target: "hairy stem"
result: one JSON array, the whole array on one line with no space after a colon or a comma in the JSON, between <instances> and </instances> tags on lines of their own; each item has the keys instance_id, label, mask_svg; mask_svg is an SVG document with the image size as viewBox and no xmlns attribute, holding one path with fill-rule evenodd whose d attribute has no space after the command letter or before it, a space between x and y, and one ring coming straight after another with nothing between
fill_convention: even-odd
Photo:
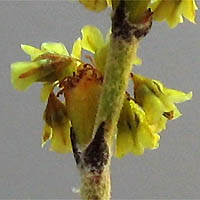
<instances>
[{"instance_id":1,"label":"hairy stem","mask_svg":"<svg viewBox=\"0 0 200 200\"><path fill-rule=\"evenodd\" d=\"M110 182L110 162L111 156L109 147L106 142L104 138L104 130L105 124L103 121L99 127L95 136L93 140L83 152L79 150L76 138L76 135L72 127L71 130L71 139L72 147L77 166L80 172L82 185L81 186L81 195L82 199L89 200L110 200L110 187L111 189Z\"/></svg>"},{"instance_id":2,"label":"hairy stem","mask_svg":"<svg viewBox=\"0 0 200 200\"><path fill-rule=\"evenodd\" d=\"M106 131L104 134L107 141L111 142L113 137L115 126L116 128L117 124L123 103L125 91L127 88L130 73L132 68L133 60L136 54L138 43L137 39L133 36L130 41L127 42L120 38L115 38L112 33L111 39L109 57L108 57L106 69L104 77L104 83L102 95L100 101L96 118L96 122L95 126L97 129L99 125L103 120L106 124Z\"/></svg>"},{"instance_id":3,"label":"hairy stem","mask_svg":"<svg viewBox=\"0 0 200 200\"><path fill-rule=\"evenodd\" d=\"M101 174L89 172L85 171L81 173L82 181L81 195L82 199L89 200L109 200L111 196L110 191L111 191L110 178L110 172L109 168L107 169L105 169Z\"/></svg>"},{"instance_id":4,"label":"hairy stem","mask_svg":"<svg viewBox=\"0 0 200 200\"><path fill-rule=\"evenodd\" d=\"M80 152L75 138L75 134L71 134L72 143L74 155L79 170L81 174L82 181L81 194L82 198L88 200L109 200L111 192L110 179L110 166L112 154L112 148L117 125L120 114L123 104L126 89L127 89L128 82L133 63L136 56L139 40L139 39L147 34L151 26L151 16L149 12L145 13L141 21L136 24L129 21L129 12L125 0L120 0L113 12L112 23L112 34L111 34L109 51L105 68L103 90L100 99L93 132L94 138L88 146L83 152Z\"/></svg>"},{"instance_id":5,"label":"hairy stem","mask_svg":"<svg viewBox=\"0 0 200 200\"><path fill-rule=\"evenodd\" d=\"M125 89L127 88L128 81L132 66L132 62L134 58L136 52L137 46L137 41L134 37L131 41L131 45L127 45L127 43L122 40L115 40L112 35L111 42L110 53L108 61L109 65L106 72L105 76L104 91L102 96L102 100L103 100L98 112L98 121L97 123L101 125L96 127L99 129L102 125L103 121L103 127L101 128L101 132L97 131L95 137L93 141L88 147L85 151L84 158L86 160L90 159L90 163L84 162L84 167L80 170L82 179L81 196L83 199L90 200L109 200L111 191L110 180L110 173L111 151L115 127L117 126L119 116L123 103ZM104 159L106 154L107 156L107 162L103 163L101 170L98 170L99 166L90 166L100 163ZM98 138L102 138L106 147L109 153L107 154L105 147L99 149L100 143L102 147L103 142L99 139L94 140L98 135ZM90 149L94 143L95 140L96 142L93 148Z\"/></svg>"},{"instance_id":6,"label":"hairy stem","mask_svg":"<svg viewBox=\"0 0 200 200\"><path fill-rule=\"evenodd\" d=\"M136 57L136 54L138 47L139 40L147 34L151 26L151 15L150 11L146 11L142 17L141 22L135 24L129 21L128 17L129 13L127 10L126 5L124 0L121 0L117 7L114 11L112 19L112 32L110 40L110 47L105 69L104 77L103 90L100 99L94 128L94 132L95 137L103 123L104 125L101 133L109 149L109 153L108 162L104 165L103 172L99 179L104 181L104 183L110 183L110 179L110 175L108 175L111 161L112 154L111 150L113 145L117 125L120 114L123 104L126 89L127 89L129 77L132 70L133 62ZM111 188L104 185L99 191L105 190L105 193L110 193ZM97 191L94 189L99 187L93 183L92 187L94 192ZM96 198L98 199L107 200L110 198L102 198ZM90 182L90 178L85 178ZM109 179L109 180L104 180L105 178Z\"/></svg>"}]
</instances>

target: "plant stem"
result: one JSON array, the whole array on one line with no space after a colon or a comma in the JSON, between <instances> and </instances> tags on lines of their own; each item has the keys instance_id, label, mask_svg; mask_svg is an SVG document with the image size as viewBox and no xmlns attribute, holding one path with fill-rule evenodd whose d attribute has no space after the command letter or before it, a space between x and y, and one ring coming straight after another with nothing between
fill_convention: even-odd
<instances>
[{"instance_id":1,"label":"plant stem","mask_svg":"<svg viewBox=\"0 0 200 200\"><path fill-rule=\"evenodd\" d=\"M82 181L81 195L82 199L93 200L109 200L111 196L110 192L111 190L110 175L110 171L109 166L108 168L104 170L101 174L97 174L90 172L85 171L81 173Z\"/></svg>"},{"instance_id":2,"label":"plant stem","mask_svg":"<svg viewBox=\"0 0 200 200\"><path fill-rule=\"evenodd\" d=\"M152 20L150 11L146 11L143 14L141 20L135 24L131 22L128 17L130 14L126 6L130 6L125 0L121 0L114 12L112 19L112 32L110 40L110 46L106 63L104 77L103 90L100 99L93 133L95 136L96 131L101 123L104 122L105 124L104 130L105 128L104 137L110 147L113 141L114 131L117 126L118 121L123 104L124 96L128 84L130 73L132 70L133 63L136 58L136 55L140 39L146 35L151 27Z\"/></svg>"},{"instance_id":3,"label":"plant stem","mask_svg":"<svg viewBox=\"0 0 200 200\"><path fill-rule=\"evenodd\" d=\"M105 136L107 142L111 145L115 128L117 124L123 103L125 91L127 88L129 78L134 58L135 58L138 45L138 40L133 36L130 41L127 42L120 38L115 38L112 33L111 37L109 55L107 60L106 69L104 76L104 83L103 88L102 95L100 99L98 110L96 117L96 121L95 126L97 129L101 122L105 122L106 129Z\"/></svg>"},{"instance_id":4,"label":"plant stem","mask_svg":"<svg viewBox=\"0 0 200 200\"><path fill-rule=\"evenodd\" d=\"M93 140L83 152L79 150L75 132L74 131L72 127L71 128L71 136L70 134L71 139L72 147L76 163L81 175L82 186L81 187L81 195L82 199L89 200L106 200L110 199L110 159L111 159L110 154L110 150L108 146L105 141L103 133L104 131L104 123L102 123L98 129L96 134Z\"/></svg>"},{"instance_id":5,"label":"plant stem","mask_svg":"<svg viewBox=\"0 0 200 200\"><path fill-rule=\"evenodd\" d=\"M131 73L132 63L136 52L137 46L137 41L134 37L131 43L133 45L127 45L127 43L121 40L115 40L112 35L111 39L110 54L107 62L109 67L107 69L105 75L104 92L102 96L103 100L98 112L99 116L99 122L105 122L101 134L105 138L104 142L108 149L108 159L106 163L102 167L102 171L99 172L96 167L93 172L85 165L84 169L80 169L82 179L81 198L89 200L109 200L111 195L110 174L111 151L113 140L114 130L117 125L118 120L121 108L122 108L125 90L127 87L129 76L130 71ZM96 160L96 162L100 162L101 158ZM92 155L95 157L97 155Z\"/></svg>"},{"instance_id":6,"label":"plant stem","mask_svg":"<svg viewBox=\"0 0 200 200\"><path fill-rule=\"evenodd\" d=\"M93 134L94 136L93 140L83 152L79 151L76 144L75 134L71 134L72 143L74 155L79 170L81 174L82 181L81 194L82 198L88 200L109 200L111 195L110 172L110 166L112 154L112 148L117 125L120 114L123 104L125 92L127 88L128 82L134 59L135 59L139 41L139 39L147 34L151 26L151 18L149 14L144 16L145 20L142 19L140 23L135 24L130 22L128 17L129 13L124 0L120 0L119 4L116 7L113 12L112 23L112 32L110 40L110 45L106 64L105 68L103 88L99 103Z\"/></svg>"}]
</instances>

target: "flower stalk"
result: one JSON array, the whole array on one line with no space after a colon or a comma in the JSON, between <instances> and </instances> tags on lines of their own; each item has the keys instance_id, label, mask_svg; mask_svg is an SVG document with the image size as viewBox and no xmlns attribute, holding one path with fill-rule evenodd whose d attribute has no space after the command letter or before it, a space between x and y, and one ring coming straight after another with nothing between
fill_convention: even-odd
<instances>
[{"instance_id":1,"label":"flower stalk","mask_svg":"<svg viewBox=\"0 0 200 200\"><path fill-rule=\"evenodd\" d=\"M139 40L146 35L151 27L151 14L149 10L144 12L141 19L137 24L131 22L128 18L129 10L125 7L127 6L124 0L121 0L113 11L112 24L112 32L110 40L110 45L104 73L104 80L102 92L100 99L93 132L94 139L81 155L80 160L81 165L78 164L82 178L82 182L81 195L83 199L92 199L101 200L110 199L111 194L110 177L110 166L112 154L112 148L116 131L116 128L124 100L125 93L132 68L134 60L137 58L136 53L138 48Z\"/></svg>"}]
</instances>

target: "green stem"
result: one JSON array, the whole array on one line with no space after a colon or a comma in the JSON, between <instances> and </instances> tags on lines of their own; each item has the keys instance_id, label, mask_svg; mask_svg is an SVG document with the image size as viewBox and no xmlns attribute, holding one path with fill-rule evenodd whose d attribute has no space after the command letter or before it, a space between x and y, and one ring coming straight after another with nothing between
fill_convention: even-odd
<instances>
[{"instance_id":1,"label":"green stem","mask_svg":"<svg viewBox=\"0 0 200 200\"><path fill-rule=\"evenodd\" d=\"M133 60L135 58L138 45L138 40L133 36L130 41L126 41L121 38L115 38L112 33L111 37L109 54L106 65L106 70L104 76L104 82L102 95L100 99L98 110L96 118L95 128L98 129L100 122L106 122L106 127L107 131L104 136L111 142L114 132L114 130L117 125L121 109L123 104L124 94L127 87L130 73L132 69Z\"/></svg>"},{"instance_id":2,"label":"green stem","mask_svg":"<svg viewBox=\"0 0 200 200\"><path fill-rule=\"evenodd\" d=\"M84 163L82 169L80 169L82 180L81 195L82 199L89 200L109 200L111 195L110 175L111 151L115 129L117 125L118 120L123 103L124 97L124 93L127 87L130 72L131 72L133 60L135 56L137 47L137 40L134 36L131 41L127 43L128 42L118 39L117 40L111 35L110 52L107 62L107 67L105 73L104 79L105 79L103 92L101 98L99 108L96 119L98 120L96 126L99 130L100 123L105 122L103 127L101 129L101 136L105 138L104 144L108 149L107 158L106 162L102 166L101 170L99 171L97 166L91 170L91 164L94 163L90 161L90 165ZM87 160L88 157L97 159L97 163L101 161L105 154L103 152L102 156L98 157L97 153L95 153L90 155L86 154L84 155ZM95 145L90 152L100 151L104 151L105 148L98 148L98 145ZM102 144L99 138L97 143ZM95 138L98 136L95 134ZM96 140L94 138L93 142Z\"/></svg>"},{"instance_id":3,"label":"green stem","mask_svg":"<svg viewBox=\"0 0 200 200\"><path fill-rule=\"evenodd\" d=\"M105 169L101 174L96 174L92 172L86 171L82 171L81 176L82 181L81 194L82 199L87 200L109 200L111 196L110 191L111 191L110 178L110 171L108 167L106 171Z\"/></svg>"},{"instance_id":4,"label":"green stem","mask_svg":"<svg viewBox=\"0 0 200 200\"><path fill-rule=\"evenodd\" d=\"M143 13L141 20L135 24L131 22L129 18L127 17L129 14L125 0L121 0L116 7L113 12L112 25L112 32L110 40L110 44L104 75L104 80L102 93L100 99L93 132L95 137L99 134L105 140L102 140L106 151L107 156L106 161L101 167L101 173L99 173L99 179L104 181L95 184L93 181L94 179L92 175L92 179L85 174L82 179L85 184L87 182L92 183L89 192L84 185L82 188L82 193L85 194L87 193L87 199L89 199L88 192L99 200L109 200L111 196L103 197L99 194L111 194L110 179L110 166L112 154L112 148L117 125L123 104L125 94L128 84L130 73L132 69L133 62L136 57L136 53L138 48L139 39L147 34L151 26L151 13L147 12ZM109 183L109 186L104 184L103 185L100 183ZM104 150L99 148L99 152L100 151L104 152ZM103 158L104 153L98 158ZM95 160L98 164L99 159ZM92 155L95 157L95 154Z\"/></svg>"},{"instance_id":5,"label":"green stem","mask_svg":"<svg viewBox=\"0 0 200 200\"><path fill-rule=\"evenodd\" d=\"M82 181L81 195L83 199L90 200L109 200L111 191L110 182L110 166L112 154L112 148L117 125L120 114L123 104L126 89L127 89L130 73L132 69L133 62L136 57L137 48L138 48L139 39L147 34L151 26L151 18L148 12L143 13L141 21L133 24L128 17L130 13L126 6L126 0L120 0L115 6L112 19L112 32L110 40L110 44L104 75L104 80L102 93L100 99L93 132L94 134L94 138L88 146L80 156L75 152L79 152L74 148L75 157L81 173Z\"/></svg>"}]
</instances>

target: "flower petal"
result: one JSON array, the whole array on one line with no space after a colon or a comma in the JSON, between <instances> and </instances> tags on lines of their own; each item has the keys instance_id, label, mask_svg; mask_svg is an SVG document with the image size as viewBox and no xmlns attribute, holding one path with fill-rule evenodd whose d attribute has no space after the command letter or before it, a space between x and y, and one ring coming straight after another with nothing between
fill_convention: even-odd
<instances>
[{"instance_id":1,"label":"flower petal","mask_svg":"<svg viewBox=\"0 0 200 200\"><path fill-rule=\"evenodd\" d=\"M180 6L180 11L186 19L188 19L190 22L195 23L195 19L196 13L195 11L199 9L198 8L194 0L182 0Z\"/></svg>"},{"instance_id":2,"label":"flower petal","mask_svg":"<svg viewBox=\"0 0 200 200\"><path fill-rule=\"evenodd\" d=\"M192 92L186 93L184 93L184 92L172 89L165 88L165 95L168 96L171 101L175 103L179 103L183 102L187 100L191 100L192 96Z\"/></svg>"},{"instance_id":3,"label":"flower petal","mask_svg":"<svg viewBox=\"0 0 200 200\"><path fill-rule=\"evenodd\" d=\"M44 83L42 89L41 87L40 98L42 102L46 102L48 100L50 93L51 93L54 86L54 84L50 83Z\"/></svg>"},{"instance_id":4,"label":"flower petal","mask_svg":"<svg viewBox=\"0 0 200 200\"><path fill-rule=\"evenodd\" d=\"M32 46L28 45L23 45L22 43L21 48L22 50L31 57L31 60L37 59L36 58L44 53L45 52L41 50Z\"/></svg>"},{"instance_id":5,"label":"flower petal","mask_svg":"<svg viewBox=\"0 0 200 200\"><path fill-rule=\"evenodd\" d=\"M50 150L55 151L55 152L63 154L71 152L72 150L70 135L70 130L71 124L70 126L70 121L69 121L63 126L54 127L53 130L51 142L51 145Z\"/></svg>"},{"instance_id":6,"label":"flower petal","mask_svg":"<svg viewBox=\"0 0 200 200\"><path fill-rule=\"evenodd\" d=\"M120 128L122 129L118 131L116 143L115 156L119 158L121 158L127 154L131 152L132 152L133 146L134 145L131 131L128 128L127 130L124 126L124 128Z\"/></svg>"},{"instance_id":7,"label":"flower petal","mask_svg":"<svg viewBox=\"0 0 200 200\"><path fill-rule=\"evenodd\" d=\"M196 0L157 0L152 2L151 2L149 6L152 10L154 12L153 16L154 20L161 21L166 20L171 29L177 26L178 24L183 22L183 16L190 21L190 22L195 23L195 18L197 7L195 1Z\"/></svg>"},{"instance_id":8,"label":"flower petal","mask_svg":"<svg viewBox=\"0 0 200 200\"><path fill-rule=\"evenodd\" d=\"M37 72L37 70L41 65L42 64L47 61L39 61L35 62L18 62L11 64L11 81L15 89L20 90L22 91L27 89L31 84L37 80L39 76Z\"/></svg>"},{"instance_id":9,"label":"flower petal","mask_svg":"<svg viewBox=\"0 0 200 200\"><path fill-rule=\"evenodd\" d=\"M160 139L160 136L157 134L153 133L149 125L148 120L147 118L146 120L146 114L140 106L136 104L132 99L130 102L130 103L132 111L133 113L134 111L139 121L139 124L137 130L138 143L139 143L145 148L154 149L159 147L159 145L158 143Z\"/></svg>"},{"instance_id":10,"label":"flower petal","mask_svg":"<svg viewBox=\"0 0 200 200\"><path fill-rule=\"evenodd\" d=\"M65 46L63 45L65 44L59 43L48 42L46 43L42 43L41 48L41 50L46 51L52 53L56 53L62 55L69 56L69 54Z\"/></svg>"},{"instance_id":11,"label":"flower petal","mask_svg":"<svg viewBox=\"0 0 200 200\"><path fill-rule=\"evenodd\" d=\"M71 56L75 58L80 59L81 57L82 43L81 39L79 37L74 43L73 45L72 52Z\"/></svg>"},{"instance_id":12,"label":"flower petal","mask_svg":"<svg viewBox=\"0 0 200 200\"><path fill-rule=\"evenodd\" d=\"M104 40L103 36L101 32L97 27L88 25L86 26L84 26L81 31L82 33L82 47L86 50L91 51L89 52L95 53L97 50L102 48L104 44Z\"/></svg>"}]
</instances>

